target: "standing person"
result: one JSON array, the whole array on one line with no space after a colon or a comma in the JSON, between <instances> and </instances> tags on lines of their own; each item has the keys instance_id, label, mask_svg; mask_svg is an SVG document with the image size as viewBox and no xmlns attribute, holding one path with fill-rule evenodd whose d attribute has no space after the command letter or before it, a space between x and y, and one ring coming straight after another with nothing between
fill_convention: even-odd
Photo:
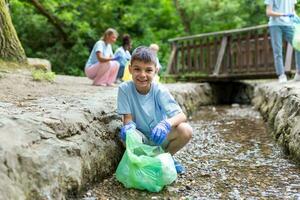
<instances>
[{"instance_id":1,"label":"standing person","mask_svg":"<svg viewBox=\"0 0 300 200\"><path fill-rule=\"evenodd\" d=\"M122 36L122 46L117 49L114 55L114 56L120 58L116 61L118 61L120 65L117 76L117 81L121 81L121 77L122 78L124 74L124 70L126 65L131 58L131 55L129 51L131 48L131 40L130 35L126 34Z\"/></svg>"},{"instance_id":2,"label":"standing person","mask_svg":"<svg viewBox=\"0 0 300 200\"><path fill-rule=\"evenodd\" d=\"M148 47L139 47L133 52L129 68L129 70L132 75L132 81L123 82L119 86L117 102L118 102L117 110L119 114L123 116L123 122L124 126L121 128L120 135L121 141L126 142L126 132L131 129L137 129L140 134L142 135L144 143L151 145L159 145L172 155L173 155L188 143L192 136L192 127L186 122L187 118L178 104L168 90L160 84L153 82L153 79L158 69L156 66L157 63L155 53ZM178 162L174 160L177 173L183 173L185 170L183 166Z\"/></svg>"},{"instance_id":3,"label":"standing person","mask_svg":"<svg viewBox=\"0 0 300 200\"><path fill-rule=\"evenodd\" d=\"M113 58L113 53L111 44L113 44L116 40L118 36L118 35L117 31L111 28L108 28L105 32L103 36L100 40L96 42L86 63L85 68L85 72L88 78L92 79L93 81L93 85L108 86L114 86L114 82L115 82L119 67L119 63L115 60L119 58Z\"/></svg>"},{"instance_id":4,"label":"standing person","mask_svg":"<svg viewBox=\"0 0 300 200\"><path fill-rule=\"evenodd\" d=\"M160 63L157 55L159 50L159 46L156 44L154 43L150 45L149 48L154 51L155 54L157 58L156 57L157 63L158 72L161 68L161 64Z\"/></svg>"},{"instance_id":5,"label":"standing person","mask_svg":"<svg viewBox=\"0 0 300 200\"><path fill-rule=\"evenodd\" d=\"M271 41L273 50L274 61L275 65L276 73L278 75L278 79L280 83L287 82L287 77L286 77L283 63L282 46L282 38L284 37L285 40L291 44L292 44L292 40L294 32L293 22L293 18L295 14L295 5L298 0L263 0L266 5L266 15L269 16L269 28L271 37ZM297 68L296 73L294 79L296 81L300 81L300 52L296 51L295 55Z\"/></svg>"},{"instance_id":6,"label":"standing person","mask_svg":"<svg viewBox=\"0 0 300 200\"><path fill-rule=\"evenodd\" d=\"M159 61L158 56L159 46L157 44L153 43L148 47L155 53L156 57L156 60L157 64L156 62L157 69L158 69L156 74L154 78L154 81L158 83L160 78L158 74L160 69L161 69L161 65Z\"/></svg>"}]
</instances>

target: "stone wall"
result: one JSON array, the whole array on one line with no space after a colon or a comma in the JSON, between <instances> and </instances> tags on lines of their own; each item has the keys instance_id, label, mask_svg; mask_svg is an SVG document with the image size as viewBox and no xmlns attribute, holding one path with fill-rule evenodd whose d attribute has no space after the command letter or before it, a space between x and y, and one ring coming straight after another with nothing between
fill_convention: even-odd
<instances>
[{"instance_id":1,"label":"stone wall","mask_svg":"<svg viewBox=\"0 0 300 200\"><path fill-rule=\"evenodd\" d=\"M116 100L117 88L113 89L101 90L97 93L78 97L75 90L73 96L45 97L31 100L21 105L0 102L0 178L0 199L64 199L85 189L88 185L100 180L114 172L122 156L124 149L122 149L117 136L121 122L120 118L116 113ZM185 113L191 113L200 105L210 104L215 102L210 86L206 84L172 84L168 86L183 109Z\"/></svg>"},{"instance_id":2,"label":"stone wall","mask_svg":"<svg viewBox=\"0 0 300 200\"><path fill-rule=\"evenodd\" d=\"M262 84L257 85L254 92L254 97L252 101L253 105L260 111L266 121L271 134L278 143L282 146L286 153L290 154L296 160L300 161L300 88L297 82L292 82L284 85L276 83Z\"/></svg>"}]
</instances>

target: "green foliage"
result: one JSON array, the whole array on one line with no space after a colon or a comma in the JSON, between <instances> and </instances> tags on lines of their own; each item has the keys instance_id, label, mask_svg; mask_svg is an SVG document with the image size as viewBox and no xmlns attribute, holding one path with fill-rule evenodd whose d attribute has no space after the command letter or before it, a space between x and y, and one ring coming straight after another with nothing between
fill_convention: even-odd
<instances>
[{"instance_id":1,"label":"green foliage","mask_svg":"<svg viewBox=\"0 0 300 200\"><path fill-rule=\"evenodd\" d=\"M265 14L265 8L262 1L244 0L245 1L235 0L213 0L215 1L207 0L179 0L180 4L180 7L186 10L191 25L191 33L194 34L232 29L250 26L254 26L259 24L266 23L267 18Z\"/></svg>"},{"instance_id":2,"label":"green foliage","mask_svg":"<svg viewBox=\"0 0 300 200\"><path fill-rule=\"evenodd\" d=\"M28 57L38 57L47 59L51 61L53 71L61 74L84 75L83 70L85 63L94 44L108 27L113 27L120 33L120 37L124 33L128 33L132 36L134 48L140 45L148 45L154 42L159 44L161 48L159 55L162 65L166 65L169 54L169 45L167 41L170 37L178 36L183 34L183 29L172 2L168 0L162 0L158 1L154 0L145 1L133 0L102 0L104 1L92 0L87 1L79 0L65 0L61 1L55 0L40 0L39 2L62 22L65 32L67 32L72 45L68 46L63 43L59 32L53 25L48 22L46 18L39 13L29 2L20 0L11 0L11 10L13 21L21 41ZM114 47L115 48L121 44L120 38Z\"/></svg>"},{"instance_id":3,"label":"green foliage","mask_svg":"<svg viewBox=\"0 0 300 200\"><path fill-rule=\"evenodd\" d=\"M40 81L47 80L45 81L53 82L54 81L56 76L54 72L46 72L42 70L35 70L33 71L32 72L32 76L34 81Z\"/></svg>"},{"instance_id":4,"label":"green foliage","mask_svg":"<svg viewBox=\"0 0 300 200\"><path fill-rule=\"evenodd\" d=\"M170 53L170 47L168 39L189 34L194 34L238 28L266 23L265 8L263 1L243 0L178 0L180 6L186 13L186 17L191 29L191 33L184 33L184 24L175 6L174 1L166 0L148 0L144 1L136 0L88 0L41 0L39 1L48 11L59 19L62 23L63 30L67 33L69 42L64 41L60 32L42 15L28 1L22 0L10 0L10 5L13 22L28 57L37 57L47 59L51 61L53 71L59 74L66 74L83 76L85 63L94 44L102 35L107 28L112 27L119 31L120 36L125 33L129 33L133 41L133 48L142 45L148 46L152 43L157 43L160 47L158 54L162 67L162 73L165 70ZM115 49L121 45L121 36L113 47Z\"/></svg>"}]
</instances>

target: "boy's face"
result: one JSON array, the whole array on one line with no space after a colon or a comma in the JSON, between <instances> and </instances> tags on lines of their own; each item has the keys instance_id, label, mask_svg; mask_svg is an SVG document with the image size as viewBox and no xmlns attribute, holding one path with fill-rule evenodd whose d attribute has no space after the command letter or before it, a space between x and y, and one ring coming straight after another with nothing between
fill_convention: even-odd
<instances>
[{"instance_id":1,"label":"boy's face","mask_svg":"<svg viewBox=\"0 0 300 200\"><path fill-rule=\"evenodd\" d=\"M132 75L133 82L135 83L136 88L140 94L147 94L149 91L150 90L152 81L156 73L157 69L154 63L146 63L142 61L133 61L129 67L129 70Z\"/></svg>"}]
</instances>

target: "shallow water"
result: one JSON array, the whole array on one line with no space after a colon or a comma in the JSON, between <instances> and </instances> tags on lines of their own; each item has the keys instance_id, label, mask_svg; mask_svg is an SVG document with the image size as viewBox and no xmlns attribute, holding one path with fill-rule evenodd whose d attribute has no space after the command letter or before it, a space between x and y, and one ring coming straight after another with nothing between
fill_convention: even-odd
<instances>
[{"instance_id":1,"label":"shallow water","mask_svg":"<svg viewBox=\"0 0 300 200\"><path fill-rule=\"evenodd\" d=\"M192 141L176 154L176 158L182 162L187 169L187 173L179 176L176 182L166 187L159 193L153 193L131 189L126 189L116 180L115 176L106 179L84 194L81 200L104 199L250 199L291 199L300 200L300 166L294 163L285 156L269 134L268 134L264 123L259 113L255 111L249 106L231 105L233 106L201 107L190 121L194 129L194 133Z\"/></svg>"}]
</instances>

